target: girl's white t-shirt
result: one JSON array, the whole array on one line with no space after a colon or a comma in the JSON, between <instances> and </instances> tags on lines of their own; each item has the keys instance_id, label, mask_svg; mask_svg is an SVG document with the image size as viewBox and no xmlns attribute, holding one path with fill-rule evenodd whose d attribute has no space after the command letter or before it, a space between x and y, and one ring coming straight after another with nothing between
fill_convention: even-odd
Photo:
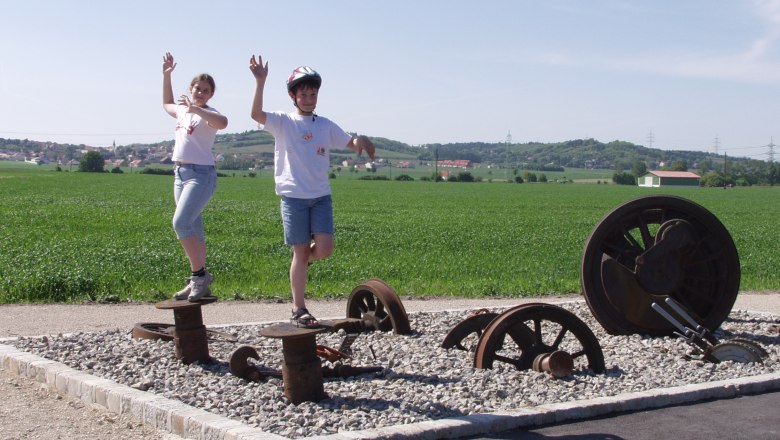
<instances>
[{"instance_id":1,"label":"girl's white t-shirt","mask_svg":"<svg viewBox=\"0 0 780 440\"><path fill-rule=\"evenodd\" d=\"M276 195L306 199L316 198L331 194L328 172L330 166L329 153L330 148L346 148L352 137L333 122L324 117L311 115L303 116L296 113L274 112L267 112L266 124L258 126L270 133L275 137L274 169L275 171Z\"/></svg>"},{"instance_id":2,"label":"girl's white t-shirt","mask_svg":"<svg viewBox=\"0 0 780 440\"><path fill-rule=\"evenodd\" d=\"M218 130L210 125L198 115L191 113L187 113L185 106L179 105L176 110L177 116L177 122L175 132L175 143L172 160L176 162L190 163L202 165L216 165L212 151L216 136ZM215 111L212 107L208 109Z\"/></svg>"}]
</instances>

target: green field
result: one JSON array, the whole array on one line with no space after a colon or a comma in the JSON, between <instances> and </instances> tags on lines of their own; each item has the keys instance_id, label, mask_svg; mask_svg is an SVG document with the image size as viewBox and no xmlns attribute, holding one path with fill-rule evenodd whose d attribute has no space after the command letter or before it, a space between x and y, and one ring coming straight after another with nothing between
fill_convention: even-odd
<instances>
[{"instance_id":1,"label":"green field","mask_svg":"<svg viewBox=\"0 0 780 440\"><path fill-rule=\"evenodd\" d=\"M341 176L332 180L336 228L336 251L331 258L311 265L308 297L346 297L354 286L371 277L385 279L401 296L533 296L579 292L579 264L586 237L605 214L623 202L645 194L674 194L693 200L714 213L731 233L739 252L742 269L741 290L780 290L780 260L776 227L780 213L780 188L761 187L724 189L703 188L653 189L611 185L579 184L435 183L431 182L367 181ZM57 172L30 165L10 167L0 164L0 303L67 301L153 301L166 298L181 285L189 267L170 225L173 211L172 176L129 174ZM222 298L289 298L288 270L290 251L283 243L278 204L270 175L262 173L254 179L239 173L219 179L219 190L205 212L210 270L215 274L214 293Z\"/></svg>"}]
</instances>

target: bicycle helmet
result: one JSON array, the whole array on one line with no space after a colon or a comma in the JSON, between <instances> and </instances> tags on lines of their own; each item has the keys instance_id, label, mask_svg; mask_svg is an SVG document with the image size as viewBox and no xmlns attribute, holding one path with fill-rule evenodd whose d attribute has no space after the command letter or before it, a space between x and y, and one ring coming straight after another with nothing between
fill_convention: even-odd
<instances>
[{"instance_id":1,"label":"bicycle helmet","mask_svg":"<svg viewBox=\"0 0 780 440\"><path fill-rule=\"evenodd\" d=\"M305 81L309 81L315 84L318 89L321 85L322 80L320 75L313 69L307 66L299 66L292 72L287 81L287 87L288 91L294 90L297 85Z\"/></svg>"}]
</instances>

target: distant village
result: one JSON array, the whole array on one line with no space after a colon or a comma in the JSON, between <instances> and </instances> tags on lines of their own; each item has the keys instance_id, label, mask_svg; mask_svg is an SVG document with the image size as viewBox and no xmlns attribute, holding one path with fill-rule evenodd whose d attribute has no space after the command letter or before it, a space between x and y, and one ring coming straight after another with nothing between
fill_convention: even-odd
<instances>
[{"instance_id":1,"label":"distant village","mask_svg":"<svg viewBox=\"0 0 780 440\"><path fill-rule=\"evenodd\" d=\"M36 165L53 164L64 167L78 166L82 155L92 151L98 151L105 159L104 166L108 169L116 167L142 168L157 165L172 165L172 145L161 144L138 147L119 146L103 147L62 145L56 144L35 143L35 145L21 150L0 148L0 160L23 162ZM446 169L470 169L474 166L471 160L441 160L435 163L428 161L400 161L391 163L381 157L374 161L368 161L358 158L356 159L345 159L333 164L344 168L363 169L370 172L386 166L402 169L415 169L418 165L435 166ZM270 159L255 154L225 155L219 154L214 159L219 163L224 163L237 161L251 166L232 168L227 169L244 169L252 171L273 169L273 165Z\"/></svg>"}]
</instances>

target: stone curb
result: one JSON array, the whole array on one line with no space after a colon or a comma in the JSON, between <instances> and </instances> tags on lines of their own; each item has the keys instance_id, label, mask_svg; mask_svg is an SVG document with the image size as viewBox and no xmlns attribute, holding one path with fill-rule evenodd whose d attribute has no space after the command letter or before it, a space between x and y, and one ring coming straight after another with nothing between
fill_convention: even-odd
<instances>
[{"instance_id":1,"label":"stone curb","mask_svg":"<svg viewBox=\"0 0 780 440\"><path fill-rule=\"evenodd\" d=\"M45 384L63 394L78 398L86 403L101 406L112 412L119 414L129 414L143 424L187 438L209 440L282 440L287 438L250 427L238 421L195 408L178 401L148 393L76 370L58 362L49 360L20 350L12 346L0 344L0 367L10 372Z\"/></svg>"},{"instance_id":2,"label":"stone curb","mask_svg":"<svg viewBox=\"0 0 780 440\"><path fill-rule=\"evenodd\" d=\"M308 438L320 440L384 440L414 438L419 439L437 439L478 435L597 417L616 413L652 409L712 399L728 398L780 389L780 374L767 374L713 382L658 389L587 400L541 405L516 411L479 414L357 431L352 431ZM186 438L204 440L286 440L286 437L266 432L235 420L192 407L184 403L142 391L82 372L55 361L22 351L13 346L0 344L0 368L47 385L62 393L105 408L117 414L129 414L143 424Z\"/></svg>"}]
</instances>

